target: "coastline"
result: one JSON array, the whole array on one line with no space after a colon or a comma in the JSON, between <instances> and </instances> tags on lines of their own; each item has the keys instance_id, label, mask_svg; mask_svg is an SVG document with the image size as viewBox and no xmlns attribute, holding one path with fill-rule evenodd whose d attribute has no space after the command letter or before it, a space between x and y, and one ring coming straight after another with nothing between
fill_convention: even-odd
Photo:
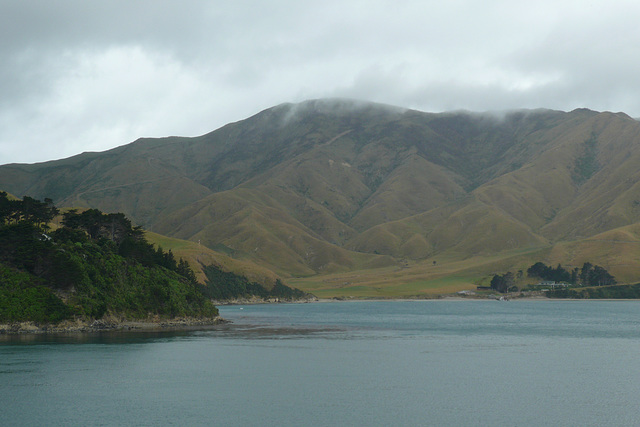
<instances>
[{"instance_id":1,"label":"coastline","mask_svg":"<svg viewBox=\"0 0 640 427\"><path fill-rule=\"evenodd\" d=\"M212 300L212 302L216 307L228 305L243 305L266 304L278 304L299 303L303 303L318 302L321 300L314 296L303 298L291 299L269 298L265 299L261 297L257 296L252 296L250 297L236 298L224 300Z\"/></svg>"},{"instance_id":2,"label":"coastline","mask_svg":"<svg viewBox=\"0 0 640 427\"><path fill-rule=\"evenodd\" d=\"M132 320L124 320L111 317L97 320L89 321L77 319L64 321L58 324L41 324L29 321L0 324L0 337L7 336L61 334L85 334L109 332L153 332L188 331L208 329L233 322L218 316L214 318L195 318L187 317L168 319L155 318ZM387 301L499 301L496 295L462 295L450 294L429 298L358 298L354 297L328 298L318 298L299 300L280 300L242 299L218 301L219 305L297 304L313 303ZM524 296L516 295L508 295L503 301L640 301L640 299L590 298L585 299L575 298L551 298L538 294Z\"/></svg>"},{"instance_id":3,"label":"coastline","mask_svg":"<svg viewBox=\"0 0 640 427\"><path fill-rule=\"evenodd\" d=\"M160 319L156 318L139 320L121 320L109 319L89 321L80 320L64 321L58 324L40 324L29 321L6 324L0 324L0 335L51 334L65 334L109 332L150 332L200 329L218 325L231 323L218 315L214 318L190 318Z\"/></svg>"}]
</instances>

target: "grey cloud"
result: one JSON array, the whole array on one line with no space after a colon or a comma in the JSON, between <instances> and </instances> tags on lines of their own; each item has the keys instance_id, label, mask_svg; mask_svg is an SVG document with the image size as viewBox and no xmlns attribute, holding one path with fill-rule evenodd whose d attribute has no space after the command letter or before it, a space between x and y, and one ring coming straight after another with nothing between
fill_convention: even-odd
<instances>
[{"instance_id":1,"label":"grey cloud","mask_svg":"<svg viewBox=\"0 0 640 427\"><path fill-rule=\"evenodd\" d=\"M579 107L624 111L635 117L640 115L640 88L636 82L640 64L639 5L625 0L512 2L507 0L407 1L328 0L324 2L304 2L288 0L219 2L154 0L97 2L75 0L18 2L0 1L0 162L32 162L68 156L86 150L100 150L127 143L141 136L199 135L274 105L322 97L355 98L428 111L468 109L480 111L543 107L568 110Z\"/></svg>"}]
</instances>

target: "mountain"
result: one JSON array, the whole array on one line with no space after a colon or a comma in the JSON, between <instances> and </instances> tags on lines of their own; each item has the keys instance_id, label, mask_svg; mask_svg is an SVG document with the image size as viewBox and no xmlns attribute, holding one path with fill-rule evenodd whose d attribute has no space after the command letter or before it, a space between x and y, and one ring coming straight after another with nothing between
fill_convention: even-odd
<instances>
[{"instance_id":1,"label":"mountain","mask_svg":"<svg viewBox=\"0 0 640 427\"><path fill-rule=\"evenodd\" d=\"M84 153L67 159L31 165L15 164L0 166L0 188L19 196L53 199L58 206L94 207L107 212L122 212L150 231L200 244L240 261L251 261L292 280L304 290L316 289L328 295L341 286L345 293L376 295L381 288L392 295L410 281L418 283L403 293L429 293L431 281L460 274L459 286L499 268L521 268L531 261L577 265L588 260L605 266L620 282L636 280L640 261L634 254L640 241L637 231L640 215L640 122L622 113L599 112L582 109L566 112L540 109L497 113L457 112L434 114L361 101L333 99L279 105L200 137L145 138L102 153ZM390 286L373 285L386 270L393 272ZM352 278L355 270L371 280L359 290Z\"/></svg>"}]
</instances>

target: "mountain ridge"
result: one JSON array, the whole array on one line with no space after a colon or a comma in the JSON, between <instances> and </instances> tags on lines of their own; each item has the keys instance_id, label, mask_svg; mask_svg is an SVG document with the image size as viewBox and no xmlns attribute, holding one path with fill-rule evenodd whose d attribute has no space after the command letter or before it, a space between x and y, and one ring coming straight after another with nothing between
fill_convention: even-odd
<instances>
[{"instance_id":1,"label":"mountain ridge","mask_svg":"<svg viewBox=\"0 0 640 427\"><path fill-rule=\"evenodd\" d=\"M165 235L230 249L238 258L255 261L285 277L305 277L353 271L374 266L399 266L406 260L427 262L435 257L459 259L519 250L534 251L579 241L640 222L640 174L634 166L640 161L640 123L625 114L578 109L568 112L542 109L495 113L430 113L362 101L340 100L312 100L297 104L282 104L198 137L142 138L130 144L100 153L84 153L67 159L31 165L16 164L0 166L0 187L14 194L53 199L60 206L83 206L122 212L147 229ZM631 280L634 269L625 268L625 278Z\"/></svg>"}]
</instances>

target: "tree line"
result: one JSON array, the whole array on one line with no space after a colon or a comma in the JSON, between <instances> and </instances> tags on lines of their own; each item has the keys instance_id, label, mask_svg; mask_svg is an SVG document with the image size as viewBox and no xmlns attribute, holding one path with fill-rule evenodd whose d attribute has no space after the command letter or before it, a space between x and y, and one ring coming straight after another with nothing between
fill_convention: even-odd
<instances>
[{"instance_id":1,"label":"tree line","mask_svg":"<svg viewBox=\"0 0 640 427\"><path fill-rule=\"evenodd\" d=\"M191 281L196 282L195 274L186 261L180 258L177 262L171 250L166 252L160 247L154 249L152 244L148 243L144 236L144 230L139 226L134 227L129 219L122 213L113 213L107 214L95 209L89 209L80 213L75 209L63 214L62 224L69 229L84 231L89 238L94 240L105 239L112 242L118 249L118 253L124 257L134 259L146 266L158 265L175 272Z\"/></svg>"},{"instance_id":2,"label":"tree line","mask_svg":"<svg viewBox=\"0 0 640 427\"><path fill-rule=\"evenodd\" d=\"M555 267L549 266L541 262L537 262L528 268L526 272L527 276L536 278L547 281L553 281L559 283L567 283L576 286L609 286L617 283L614 277L604 268L600 266L585 262L581 268L576 267L570 270L565 269L560 263ZM524 274L521 269L517 274L509 272L502 275L498 274L494 275L491 281L491 288L502 293L517 290L516 284L516 279L522 278Z\"/></svg>"},{"instance_id":3,"label":"tree line","mask_svg":"<svg viewBox=\"0 0 640 427\"><path fill-rule=\"evenodd\" d=\"M22 200L18 199L10 199L6 192L0 191L0 224L16 224L24 221L32 224L42 231L46 231L49 227L48 225L54 217L58 215L59 211L55 206L51 198L45 198L44 202L25 196Z\"/></svg>"},{"instance_id":4,"label":"tree line","mask_svg":"<svg viewBox=\"0 0 640 427\"><path fill-rule=\"evenodd\" d=\"M569 271L564 268L559 264L554 268L548 266L541 262L537 262L527 270L528 276L556 282L565 282L573 285L582 286L602 286L615 285L617 280L604 268L600 266L585 262L581 268L576 267Z\"/></svg>"},{"instance_id":5,"label":"tree line","mask_svg":"<svg viewBox=\"0 0 640 427\"><path fill-rule=\"evenodd\" d=\"M309 295L299 289L288 287L278 279L272 289L267 289L262 285L258 283L249 281L246 277L235 274L231 272L225 272L215 265L211 265L204 268L207 284L203 291L207 296L215 300L225 300L243 298L247 298L253 296L257 296L265 300L272 298L277 298L281 300L297 300L309 297Z\"/></svg>"}]
</instances>

